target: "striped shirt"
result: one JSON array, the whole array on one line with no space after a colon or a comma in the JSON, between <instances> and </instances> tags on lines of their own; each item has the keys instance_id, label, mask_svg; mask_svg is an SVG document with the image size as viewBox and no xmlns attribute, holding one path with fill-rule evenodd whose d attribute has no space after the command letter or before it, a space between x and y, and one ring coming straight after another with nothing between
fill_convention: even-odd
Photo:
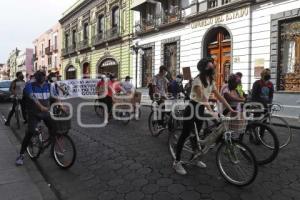
<instances>
[{"instance_id":1,"label":"striped shirt","mask_svg":"<svg viewBox=\"0 0 300 200\"><path fill-rule=\"evenodd\" d=\"M43 106L48 107L50 107L50 97L51 95L50 84L47 82L41 86L38 83L34 82L32 83L27 83L24 90L25 95L29 98L28 105L27 104L28 112L33 113L39 113L41 112L38 107L36 103L36 102L40 102Z\"/></svg>"}]
</instances>

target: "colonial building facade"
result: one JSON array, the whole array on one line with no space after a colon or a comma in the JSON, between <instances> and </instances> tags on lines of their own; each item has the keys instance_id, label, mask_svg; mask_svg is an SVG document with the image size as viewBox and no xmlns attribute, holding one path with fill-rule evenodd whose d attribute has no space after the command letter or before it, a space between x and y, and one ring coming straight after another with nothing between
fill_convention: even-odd
<instances>
[{"instance_id":1,"label":"colonial building facade","mask_svg":"<svg viewBox=\"0 0 300 200\"><path fill-rule=\"evenodd\" d=\"M254 81L260 78L260 72L265 68L272 68L272 80L276 86L275 100L286 105L286 113L292 112L290 115L296 115L295 108L297 99L300 93L300 39L300 0L275 0L271 1L259 0L200 0L196 1L188 0L135 0L131 9L135 11L135 43L138 42L144 53L139 56L139 86L146 86L150 77L157 73L160 65L165 65L173 76L182 72L183 67L190 67L193 75L197 73L196 63L203 57L211 57L215 59L217 66L216 82L219 88L224 84L230 73L243 72L243 81L245 90L250 90ZM286 99L290 99L288 104Z\"/></svg>"},{"instance_id":2,"label":"colonial building facade","mask_svg":"<svg viewBox=\"0 0 300 200\"><path fill-rule=\"evenodd\" d=\"M61 35L62 35L61 31L61 27L59 23L57 23L57 24L34 40L33 44L34 46L34 71L42 69L48 72L52 71L53 72L59 72L61 69Z\"/></svg>"},{"instance_id":3,"label":"colonial building facade","mask_svg":"<svg viewBox=\"0 0 300 200\"><path fill-rule=\"evenodd\" d=\"M65 79L98 78L99 74L113 73L120 79L132 74L132 61L130 53L130 48L132 33L133 32L132 21L133 17L130 9L132 5L132 0L80 0L68 10L60 21L63 29L62 55L63 77Z\"/></svg>"}]
</instances>

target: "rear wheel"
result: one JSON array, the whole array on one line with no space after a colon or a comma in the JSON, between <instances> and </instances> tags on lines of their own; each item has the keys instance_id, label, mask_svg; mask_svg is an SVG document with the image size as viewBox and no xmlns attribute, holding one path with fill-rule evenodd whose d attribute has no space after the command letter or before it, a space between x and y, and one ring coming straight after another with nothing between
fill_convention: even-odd
<instances>
[{"instance_id":1,"label":"rear wheel","mask_svg":"<svg viewBox=\"0 0 300 200\"><path fill-rule=\"evenodd\" d=\"M41 144L40 137L38 134L35 134L31 139L29 144L26 150L27 150L27 152L29 156L32 160L36 160L40 156L42 143Z\"/></svg>"},{"instance_id":2,"label":"rear wheel","mask_svg":"<svg viewBox=\"0 0 300 200\"><path fill-rule=\"evenodd\" d=\"M239 186L245 186L251 184L255 179L257 175L257 165L254 154L252 152L247 146L239 142L236 141L231 144L222 143L218 149L216 159L218 168L221 174L225 179L225 180L234 185Z\"/></svg>"},{"instance_id":3,"label":"rear wheel","mask_svg":"<svg viewBox=\"0 0 300 200\"><path fill-rule=\"evenodd\" d=\"M156 116L156 112L152 111L151 112L148 119L148 127L150 132L152 136L157 137L160 135L161 130L159 129L159 125L158 116Z\"/></svg>"},{"instance_id":4,"label":"rear wheel","mask_svg":"<svg viewBox=\"0 0 300 200\"><path fill-rule=\"evenodd\" d=\"M248 124L245 134L242 134L240 140L251 149L255 156L258 164L261 165L267 164L271 162L277 157L279 150L279 144L277 136L275 132L270 126L263 124L259 122L255 122Z\"/></svg>"},{"instance_id":5,"label":"rear wheel","mask_svg":"<svg viewBox=\"0 0 300 200\"><path fill-rule=\"evenodd\" d=\"M71 167L74 163L76 159L76 149L73 140L67 135L56 135L55 138L54 142L52 146L52 150L51 151L55 161L58 166L63 169L67 169Z\"/></svg>"}]
</instances>

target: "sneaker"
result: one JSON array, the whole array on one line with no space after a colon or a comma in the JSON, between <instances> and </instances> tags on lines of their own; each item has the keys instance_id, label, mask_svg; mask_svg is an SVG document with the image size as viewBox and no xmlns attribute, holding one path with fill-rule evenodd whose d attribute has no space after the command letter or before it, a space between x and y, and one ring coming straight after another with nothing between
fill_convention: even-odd
<instances>
[{"instance_id":1,"label":"sneaker","mask_svg":"<svg viewBox=\"0 0 300 200\"><path fill-rule=\"evenodd\" d=\"M5 124L5 126L10 126L10 122L8 121L6 121Z\"/></svg>"},{"instance_id":2,"label":"sneaker","mask_svg":"<svg viewBox=\"0 0 300 200\"><path fill-rule=\"evenodd\" d=\"M200 161L194 161L192 164L200 168L206 168L207 166L204 162Z\"/></svg>"},{"instance_id":3,"label":"sneaker","mask_svg":"<svg viewBox=\"0 0 300 200\"><path fill-rule=\"evenodd\" d=\"M24 163L24 155L19 155L16 160L16 165L18 166L22 166Z\"/></svg>"},{"instance_id":4,"label":"sneaker","mask_svg":"<svg viewBox=\"0 0 300 200\"><path fill-rule=\"evenodd\" d=\"M174 161L173 166L174 170L179 174L182 175L186 175L187 173L183 166L182 167L182 163L179 161Z\"/></svg>"}]
</instances>

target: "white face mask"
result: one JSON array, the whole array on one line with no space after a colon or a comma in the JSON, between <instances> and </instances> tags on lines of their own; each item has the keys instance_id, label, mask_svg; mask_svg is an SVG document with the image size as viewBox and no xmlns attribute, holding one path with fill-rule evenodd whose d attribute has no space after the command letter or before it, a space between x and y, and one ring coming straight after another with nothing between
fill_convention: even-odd
<instances>
[{"instance_id":1,"label":"white face mask","mask_svg":"<svg viewBox=\"0 0 300 200\"><path fill-rule=\"evenodd\" d=\"M57 80L57 77L53 77L50 79L54 82L58 81Z\"/></svg>"}]
</instances>

